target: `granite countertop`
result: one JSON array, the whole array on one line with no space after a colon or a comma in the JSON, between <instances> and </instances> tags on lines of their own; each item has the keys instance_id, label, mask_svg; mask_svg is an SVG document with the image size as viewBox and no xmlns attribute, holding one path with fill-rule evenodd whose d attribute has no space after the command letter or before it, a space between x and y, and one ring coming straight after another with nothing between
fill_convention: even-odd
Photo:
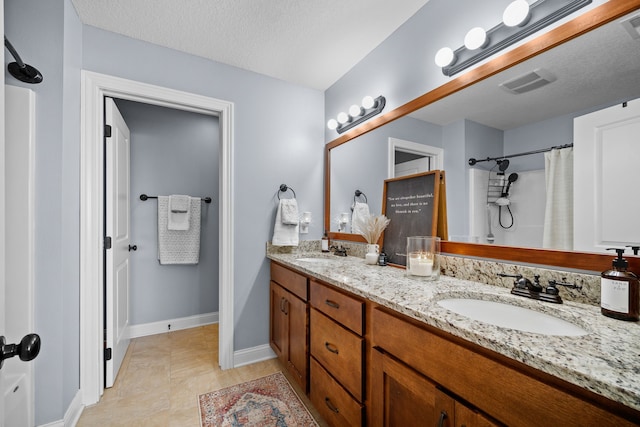
<instances>
[{"instance_id":1,"label":"granite countertop","mask_svg":"<svg viewBox=\"0 0 640 427\"><path fill-rule=\"evenodd\" d=\"M306 274L457 336L635 409L640 411L640 323L620 321L603 316L597 306L571 302L552 304L511 295L509 289L443 276L436 282L406 275L404 269L367 265L362 257L339 257L316 252L291 254L267 253L268 258ZM578 325L590 333L582 336L556 336L517 331L473 320L448 310L437 304L439 300L449 298L471 298L505 302L553 315ZM327 262L308 262L296 260L303 257L328 258Z\"/></svg>"}]
</instances>

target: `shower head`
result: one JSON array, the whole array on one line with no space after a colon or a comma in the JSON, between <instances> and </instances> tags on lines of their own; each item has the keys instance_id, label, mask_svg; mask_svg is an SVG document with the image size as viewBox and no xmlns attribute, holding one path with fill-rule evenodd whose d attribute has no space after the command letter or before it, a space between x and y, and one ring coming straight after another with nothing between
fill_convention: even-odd
<instances>
[{"instance_id":1,"label":"shower head","mask_svg":"<svg viewBox=\"0 0 640 427\"><path fill-rule=\"evenodd\" d=\"M502 196L503 197L508 197L509 193L510 185L518 179L518 174L516 173L512 173L508 176L507 180L508 182L505 190L503 191Z\"/></svg>"},{"instance_id":2,"label":"shower head","mask_svg":"<svg viewBox=\"0 0 640 427\"><path fill-rule=\"evenodd\" d=\"M509 163L510 163L508 159L500 159L502 160L497 160L497 161L499 168L500 171L503 172L509 167Z\"/></svg>"},{"instance_id":3,"label":"shower head","mask_svg":"<svg viewBox=\"0 0 640 427\"><path fill-rule=\"evenodd\" d=\"M5 35L4 40L5 46L9 51L16 62L8 63L7 69L12 76L21 81L27 83L36 84L42 82L43 78L42 74L35 68L30 65L23 62L18 54Z\"/></svg>"}]
</instances>

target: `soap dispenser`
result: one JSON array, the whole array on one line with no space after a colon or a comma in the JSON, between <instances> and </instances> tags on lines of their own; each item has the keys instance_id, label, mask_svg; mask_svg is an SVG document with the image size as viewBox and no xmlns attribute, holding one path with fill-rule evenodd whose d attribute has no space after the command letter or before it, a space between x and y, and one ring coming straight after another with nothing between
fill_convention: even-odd
<instances>
[{"instance_id":1,"label":"soap dispenser","mask_svg":"<svg viewBox=\"0 0 640 427\"><path fill-rule=\"evenodd\" d=\"M617 258L613 260L612 269L601 273L601 311L603 315L621 320L636 321L640 320L640 284L638 276L632 272L627 271L628 262L622 257L625 249L609 248L606 250L615 250L617 253Z\"/></svg>"},{"instance_id":2,"label":"soap dispenser","mask_svg":"<svg viewBox=\"0 0 640 427\"><path fill-rule=\"evenodd\" d=\"M321 241L321 251L324 252L328 252L330 251L329 246L329 239L326 231L325 231Z\"/></svg>"}]
</instances>

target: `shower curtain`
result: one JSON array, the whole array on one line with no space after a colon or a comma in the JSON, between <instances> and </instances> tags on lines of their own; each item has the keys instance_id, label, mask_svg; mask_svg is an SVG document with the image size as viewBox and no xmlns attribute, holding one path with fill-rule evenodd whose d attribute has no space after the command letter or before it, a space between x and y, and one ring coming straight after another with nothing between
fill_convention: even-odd
<instances>
[{"instance_id":1,"label":"shower curtain","mask_svg":"<svg viewBox=\"0 0 640 427\"><path fill-rule=\"evenodd\" d=\"M546 202L543 238L543 248L573 250L573 148L565 148L563 149L555 149L545 153Z\"/></svg>"}]
</instances>

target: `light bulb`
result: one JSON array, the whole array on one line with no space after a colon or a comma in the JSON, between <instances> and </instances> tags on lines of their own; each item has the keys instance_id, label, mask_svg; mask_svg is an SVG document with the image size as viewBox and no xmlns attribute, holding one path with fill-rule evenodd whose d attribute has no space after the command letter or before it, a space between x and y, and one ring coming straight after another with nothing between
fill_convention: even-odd
<instances>
[{"instance_id":1,"label":"light bulb","mask_svg":"<svg viewBox=\"0 0 640 427\"><path fill-rule=\"evenodd\" d=\"M486 32L483 28L479 27L473 27L466 35L464 41L465 47L470 50L474 50L485 46L488 40Z\"/></svg>"},{"instance_id":2,"label":"light bulb","mask_svg":"<svg viewBox=\"0 0 640 427\"><path fill-rule=\"evenodd\" d=\"M528 20L530 16L530 6L526 0L515 0L507 6L503 14L503 24L509 27L520 26L524 25Z\"/></svg>"},{"instance_id":3,"label":"light bulb","mask_svg":"<svg viewBox=\"0 0 640 427\"><path fill-rule=\"evenodd\" d=\"M341 112L337 115L337 119L338 123L343 124L347 123L349 121L349 117L345 112Z\"/></svg>"},{"instance_id":4,"label":"light bulb","mask_svg":"<svg viewBox=\"0 0 640 427\"><path fill-rule=\"evenodd\" d=\"M375 103L373 97L369 96L365 96L362 100L362 107L366 109L370 109L370 108L374 107Z\"/></svg>"},{"instance_id":5,"label":"light bulb","mask_svg":"<svg viewBox=\"0 0 640 427\"><path fill-rule=\"evenodd\" d=\"M353 117L357 117L361 115L362 113L362 109L360 106L353 104L349 109L349 115L351 115Z\"/></svg>"},{"instance_id":6,"label":"light bulb","mask_svg":"<svg viewBox=\"0 0 640 427\"><path fill-rule=\"evenodd\" d=\"M436 65L440 67L444 67L452 64L455 60L455 55L452 49L448 47L443 47L436 53L435 57L435 61Z\"/></svg>"},{"instance_id":7,"label":"light bulb","mask_svg":"<svg viewBox=\"0 0 640 427\"><path fill-rule=\"evenodd\" d=\"M327 123L327 127L331 130L335 130L337 128L338 124L338 122L334 119L330 119Z\"/></svg>"}]
</instances>

